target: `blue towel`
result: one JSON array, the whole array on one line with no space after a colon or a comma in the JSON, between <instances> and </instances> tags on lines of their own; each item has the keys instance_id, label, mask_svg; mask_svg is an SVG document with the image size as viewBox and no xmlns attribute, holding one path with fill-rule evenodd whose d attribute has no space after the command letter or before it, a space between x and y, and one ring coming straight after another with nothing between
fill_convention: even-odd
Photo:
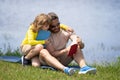
<instances>
[{"instance_id":1,"label":"blue towel","mask_svg":"<svg viewBox=\"0 0 120 80\"><path fill-rule=\"evenodd\" d=\"M0 60L5 61L18 63L21 63L21 58L16 56L0 56Z\"/></svg>"},{"instance_id":2,"label":"blue towel","mask_svg":"<svg viewBox=\"0 0 120 80\"><path fill-rule=\"evenodd\" d=\"M0 56L0 60L10 62L16 63L20 63L21 65L21 57L15 56ZM58 70L50 66L44 65L46 66L40 66L40 68L45 69L56 70ZM77 66L72 65L74 66L68 66L69 68L73 68L77 70L81 69L80 68L80 67L76 65Z\"/></svg>"},{"instance_id":3,"label":"blue towel","mask_svg":"<svg viewBox=\"0 0 120 80\"><path fill-rule=\"evenodd\" d=\"M36 40L44 40L48 39L50 35L50 31L40 30L38 33Z\"/></svg>"}]
</instances>

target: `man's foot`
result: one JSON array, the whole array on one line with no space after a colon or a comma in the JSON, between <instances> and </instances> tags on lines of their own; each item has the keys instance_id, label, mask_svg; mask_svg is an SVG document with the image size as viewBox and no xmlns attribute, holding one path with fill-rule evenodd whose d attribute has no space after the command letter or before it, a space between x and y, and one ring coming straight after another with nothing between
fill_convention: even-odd
<instances>
[{"instance_id":1,"label":"man's foot","mask_svg":"<svg viewBox=\"0 0 120 80\"><path fill-rule=\"evenodd\" d=\"M96 68L88 67L90 66L86 66L82 68L81 68L78 74L96 74Z\"/></svg>"},{"instance_id":2,"label":"man's foot","mask_svg":"<svg viewBox=\"0 0 120 80\"><path fill-rule=\"evenodd\" d=\"M21 60L23 66L28 65L32 64L31 63L31 61L26 59L25 60L25 56L23 56L22 55Z\"/></svg>"},{"instance_id":3,"label":"man's foot","mask_svg":"<svg viewBox=\"0 0 120 80\"><path fill-rule=\"evenodd\" d=\"M75 73L75 69L66 67L64 70L65 73L69 75L73 75Z\"/></svg>"}]
</instances>

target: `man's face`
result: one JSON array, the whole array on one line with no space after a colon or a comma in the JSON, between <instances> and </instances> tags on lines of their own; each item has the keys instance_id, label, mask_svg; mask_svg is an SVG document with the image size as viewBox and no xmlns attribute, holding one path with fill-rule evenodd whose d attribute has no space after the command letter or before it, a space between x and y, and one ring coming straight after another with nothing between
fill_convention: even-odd
<instances>
[{"instance_id":1,"label":"man's face","mask_svg":"<svg viewBox=\"0 0 120 80\"><path fill-rule=\"evenodd\" d=\"M56 33L60 31L60 23L58 19L54 19L56 20L53 20L51 25L50 25L49 29L52 33Z\"/></svg>"}]
</instances>

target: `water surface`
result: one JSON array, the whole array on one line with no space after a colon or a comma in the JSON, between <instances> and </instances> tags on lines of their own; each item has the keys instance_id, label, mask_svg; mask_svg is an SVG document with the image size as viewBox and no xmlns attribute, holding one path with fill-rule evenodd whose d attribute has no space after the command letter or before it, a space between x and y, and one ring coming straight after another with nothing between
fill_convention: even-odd
<instances>
[{"instance_id":1,"label":"water surface","mask_svg":"<svg viewBox=\"0 0 120 80\"><path fill-rule=\"evenodd\" d=\"M114 62L120 54L120 25L120 0L59 0L61 1L55 0L29 0L0 0L0 49L5 52L9 44L12 50L13 50L18 48L20 44L24 37L29 25L34 19L37 14L42 13L54 12L57 13L60 18L60 22L72 27L75 30L76 34L80 36L83 40L85 44L85 48L83 50L86 60L89 63L97 63L110 62Z\"/></svg>"}]
</instances>

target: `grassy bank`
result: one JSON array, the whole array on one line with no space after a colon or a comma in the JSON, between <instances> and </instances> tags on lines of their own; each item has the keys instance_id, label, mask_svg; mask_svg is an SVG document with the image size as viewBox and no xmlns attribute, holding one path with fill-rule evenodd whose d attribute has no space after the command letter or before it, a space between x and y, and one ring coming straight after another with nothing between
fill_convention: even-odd
<instances>
[{"instance_id":1,"label":"grassy bank","mask_svg":"<svg viewBox=\"0 0 120 80\"><path fill-rule=\"evenodd\" d=\"M0 80L120 80L120 60L119 58L118 62L117 62L113 64L107 64L106 66L96 65L93 66L97 68L97 74L95 75L91 75L87 74L85 75L79 75L78 72L78 70L74 75L70 76L69 76L60 71L51 71L53 70L45 69L35 68L31 66L25 66L25 67L18 63L12 63L8 62L0 61Z\"/></svg>"},{"instance_id":2,"label":"grassy bank","mask_svg":"<svg viewBox=\"0 0 120 80\"><path fill-rule=\"evenodd\" d=\"M85 74L87 75L79 75L77 70L76 73L74 75L70 76L69 76L66 74L60 71L54 71L47 69L35 68L31 66L22 66L21 64L17 63L12 63L8 62L0 61L0 80L120 80L120 57L119 57L117 62L109 64L103 65L96 65L98 64L91 65L97 68L97 74L93 75ZM5 54L4 54L0 52L0 55L8 55L21 56L21 53L20 55L19 50L17 50L13 52L12 52L8 50Z\"/></svg>"}]
</instances>

